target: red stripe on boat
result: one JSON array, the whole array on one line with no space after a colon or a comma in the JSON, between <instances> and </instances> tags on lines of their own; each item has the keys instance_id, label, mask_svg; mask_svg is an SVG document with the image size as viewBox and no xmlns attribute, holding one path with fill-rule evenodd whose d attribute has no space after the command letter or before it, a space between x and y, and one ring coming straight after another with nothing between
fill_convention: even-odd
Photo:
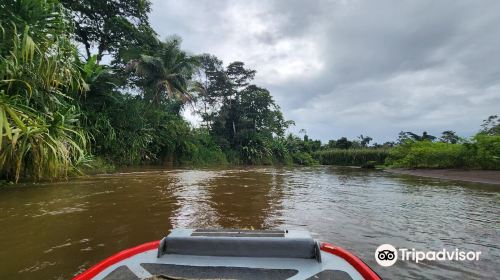
<instances>
[{"instance_id":1,"label":"red stripe on boat","mask_svg":"<svg viewBox=\"0 0 500 280\"><path fill-rule=\"evenodd\" d=\"M146 251L157 249L160 241L159 240L140 245L129 249L124 250L108 258L88 269L82 273L74 277L73 280L90 280L98 274L107 268L117 263L130 257Z\"/></svg>"},{"instance_id":2,"label":"red stripe on boat","mask_svg":"<svg viewBox=\"0 0 500 280\"><path fill-rule=\"evenodd\" d=\"M337 247L322 241L320 249L324 251L340 257L347 261L350 264L363 276L365 280L381 280L381 278L367 265L360 259L348 251L340 247Z\"/></svg>"}]
</instances>

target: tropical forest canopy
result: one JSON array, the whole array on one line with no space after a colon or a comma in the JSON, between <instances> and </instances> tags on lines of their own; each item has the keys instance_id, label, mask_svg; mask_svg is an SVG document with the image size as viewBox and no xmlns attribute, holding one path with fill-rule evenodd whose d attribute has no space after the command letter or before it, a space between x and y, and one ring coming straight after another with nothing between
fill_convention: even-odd
<instances>
[{"instance_id":1,"label":"tropical forest canopy","mask_svg":"<svg viewBox=\"0 0 500 280\"><path fill-rule=\"evenodd\" d=\"M58 178L91 170L105 170L115 165L164 164L190 164L197 165L220 164L332 164L355 165L388 163L396 166L441 167L500 168L500 135L498 117L492 116L486 120L480 132L472 139L462 139L452 131L445 131L440 138L431 135L402 132L398 141L381 144L371 143L371 137L361 135L359 139L349 140L344 137L324 143L309 138L304 131L300 136L285 133L294 122L285 118L268 90L253 83L256 72L239 61L225 63L211 54L192 54L182 49L180 37L160 39L147 20L152 4L146 0L2 0L0 6L0 178L15 181L24 178L33 180ZM203 119L196 129L181 117L181 112L189 106ZM441 163L439 158L446 158L447 162Z\"/></svg>"}]
</instances>

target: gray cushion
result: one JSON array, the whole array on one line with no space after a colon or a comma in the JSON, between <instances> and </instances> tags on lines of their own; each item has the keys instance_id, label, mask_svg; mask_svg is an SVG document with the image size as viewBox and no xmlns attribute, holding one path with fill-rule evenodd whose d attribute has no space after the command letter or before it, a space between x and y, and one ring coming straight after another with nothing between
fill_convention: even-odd
<instances>
[{"instance_id":1,"label":"gray cushion","mask_svg":"<svg viewBox=\"0 0 500 280\"><path fill-rule=\"evenodd\" d=\"M205 234L199 234L203 231L183 230L174 230L171 234L162 240L159 250L159 256L166 254L194 255L207 256L255 257L297 258L313 259L318 258L319 250L317 243L309 234L302 232L287 231L281 233L274 231L267 233L262 231L256 232L245 231L239 234L232 231L225 233L218 231L214 236L208 232Z\"/></svg>"}]
</instances>

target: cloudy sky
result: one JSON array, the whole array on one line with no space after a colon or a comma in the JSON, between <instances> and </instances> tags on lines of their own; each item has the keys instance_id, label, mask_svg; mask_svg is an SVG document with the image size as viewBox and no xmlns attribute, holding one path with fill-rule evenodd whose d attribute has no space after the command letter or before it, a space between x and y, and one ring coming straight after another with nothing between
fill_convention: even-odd
<instances>
[{"instance_id":1,"label":"cloudy sky","mask_svg":"<svg viewBox=\"0 0 500 280\"><path fill-rule=\"evenodd\" d=\"M235 1L211 0L152 0L153 4L150 20L157 33L162 37L177 33L183 38L183 48L194 53L212 53L227 63L238 60L258 71L255 83L270 90L287 118L296 121L295 132L304 128L310 137L323 140L336 139L342 136L353 138L361 134L372 136L378 143L396 139L399 131L429 132L435 135L449 129L457 131L460 135L469 136L477 131L483 119L492 114L500 114L500 1L400 1L370 1L284 0L280 1L254 0Z\"/></svg>"}]
</instances>

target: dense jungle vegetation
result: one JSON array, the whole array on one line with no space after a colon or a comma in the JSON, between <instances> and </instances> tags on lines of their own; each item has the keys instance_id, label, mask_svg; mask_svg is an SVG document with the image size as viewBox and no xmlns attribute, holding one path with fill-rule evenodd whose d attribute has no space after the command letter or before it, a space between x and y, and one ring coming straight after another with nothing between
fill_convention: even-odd
<instances>
[{"instance_id":1,"label":"dense jungle vegetation","mask_svg":"<svg viewBox=\"0 0 500 280\"><path fill-rule=\"evenodd\" d=\"M440 142L426 134L420 136L409 132L400 134L400 142L370 145L372 138L361 135L359 139L351 141L344 137L324 144L307 136L286 135L286 131L294 122L285 118L269 91L252 83L256 72L238 61L226 64L211 54L191 54L181 49L181 39L174 36L161 41L147 20L151 5L147 0L2 0L0 6L0 179L17 181L21 178L33 180L58 178L91 170L107 170L114 166L150 164L169 165L183 164L200 165L223 164L310 164L371 165L387 163L394 166L415 167L444 167L499 168L500 142L498 117L492 116L477 136L468 140L459 138L451 131L445 132ZM203 118L200 127L194 128L180 115L188 106Z\"/></svg>"}]
</instances>

